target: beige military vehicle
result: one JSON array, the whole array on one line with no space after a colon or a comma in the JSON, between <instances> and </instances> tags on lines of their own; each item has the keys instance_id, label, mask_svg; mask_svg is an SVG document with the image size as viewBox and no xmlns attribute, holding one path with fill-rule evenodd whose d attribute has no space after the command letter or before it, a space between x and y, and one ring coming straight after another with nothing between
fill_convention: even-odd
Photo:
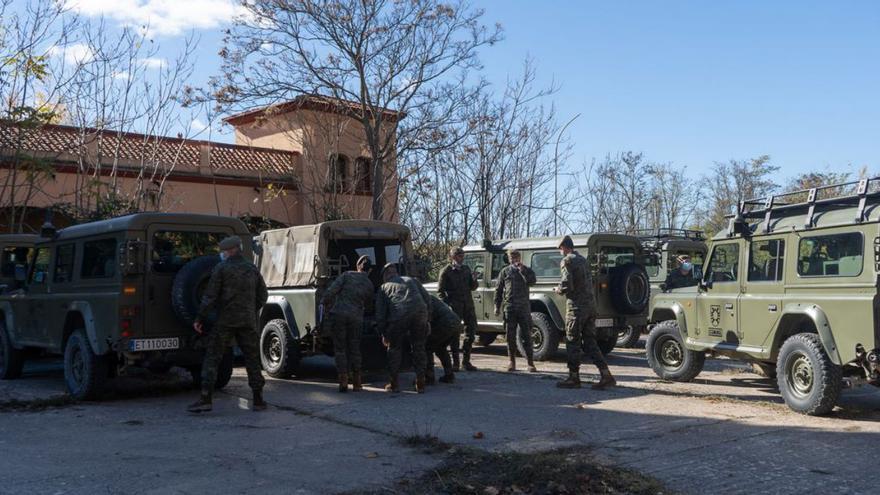
<instances>
[{"instance_id":1,"label":"beige military vehicle","mask_svg":"<svg viewBox=\"0 0 880 495\"><path fill-rule=\"evenodd\" d=\"M377 290L381 283L381 267L388 263L396 263L401 274L421 276L422 270L413 255L409 228L399 224L365 220L340 220L262 232L258 238L258 264L269 289L269 299L261 314L262 333L260 343L263 368L272 377L285 378L294 374L302 357L322 354L333 355L332 336L322 327L323 309L321 302L324 290L343 272L355 269L355 263L360 256L369 255L375 265L369 275ZM385 361L385 351L372 324L372 308L368 308L362 341L362 349L365 367L381 366Z\"/></svg>"},{"instance_id":2,"label":"beige military vehicle","mask_svg":"<svg viewBox=\"0 0 880 495\"><path fill-rule=\"evenodd\" d=\"M553 292L560 280L560 263L562 258L557 247L561 237L545 237L500 241L487 241L480 245L464 246L464 262L479 279L479 287L473 294L478 324L478 343L489 346L503 331L502 318L494 315L494 293L499 273L509 262L505 254L508 249L518 249L522 254L523 262L535 272L537 282L530 290L533 327L532 334L534 359L547 360L555 353L564 337L565 297ZM600 349L606 354L615 347L618 332L629 327L644 327L647 322L647 313L650 296L650 285L644 265L650 261L637 237L610 233L571 235L575 249L589 261L592 271L597 308L596 324ZM436 293L437 287L437 283L425 285L429 292Z\"/></svg>"},{"instance_id":3,"label":"beige military vehicle","mask_svg":"<svg viewBox=\"0 0 880 495\"><path fill-rule=\"evenodd\" d=\"M880 313L878 309L878 275L880 267L880 179L855 182L744 201L729 220L729 227L713 237L700 286L657 294L650 318L660 322L651 329L646 346L649 364L661 378L686 382L700 374L707 354L725 355L757 364L776 379L782 397L792 410L811 415L826 414L834 408L843 388L865 384L880 385Z\"/></svg>"},{"instance_id":4,"label":"beige military vehicle","mask_svg":"<svg viewBox=\"0 0 880 495\"><path fill-rule=\"evenodd\" d=\"M248 241L244 245L244 256L251 257L251 237L243 223L235 218L192 214L140 213L113 219L77 225L57 230L47 224L39 238L29 237L30 260L25 270L21 265L18 253L10 259L16 287L0 293L0 378L11 379L21 376L24 361L30 355L43 353L63 355L65 384L70 395L80 400L96 397L108 379L133 366L147 367L155 371L164 371L175 365L187 368L199 382L203 352L191 327L212 268L219 262L217 244L224 237L236 235ZM217 386L222 387L229 381L232 371L232 353L230 349L220 368Z\"/></svg>"}]
</instances>

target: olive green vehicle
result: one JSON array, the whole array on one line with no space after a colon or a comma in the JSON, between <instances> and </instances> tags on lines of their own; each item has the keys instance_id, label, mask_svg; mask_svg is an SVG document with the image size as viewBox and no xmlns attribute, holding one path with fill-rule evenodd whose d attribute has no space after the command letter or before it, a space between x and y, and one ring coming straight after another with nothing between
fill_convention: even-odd
<instances>
[{"instance_id":1,"label":"olive green vehicle","mask_svg":"<svg viewBox=\"0 0 880 495\"><path fill-rule=\"evenodd\" d=\"M500 271L508 264L506 249L518 249L522 254L523 262L535 272L537 282L530 290L533 327L532 334L534 359L547 360L555 353L564 337L565 298L552 290L560 283L560 264L562 257L558 249L559 237L544 237L493 242L487 241L481 246L464 246L464 262L479 279L479 288L472 293L478 322L478 343L489 346L503 331L502 317L494 315L494 293ZM571 235L575 249L590 261L597 307L596 324L599 346L606 355L615 347L618 332L629 327L642 328L646 325L650 292L649 281L644 264L649 261L638 238L633 236L608 233ZM425 285L429 292L436 293L437 283Z\"/></svg>"},{"instance_id":2,"label":"olive green vehicle","mask_svg":"<svg viewBox=\"0 0 880 495\"><path fill-rule=\"evenodd\" d=\"M269 289L269 298L261 314L262 333L260 343L263 368L271 377L286 378L294 374L302 357L322 354L333 355L332 336L321 327L323 309L321 303L323 293L336 277L346 271L355 269L355 263L360 256L369 255L375 265L369 275L376 289L381 285L381 267L388 263L396 263L401 274L419 276L421 271L413 256L410 231L407 227L393 223L365 220L340 220L262 232L258 238L258 265ZM361 342L365 367L382 366L385 362L385 351L373 326L372 309L368 307Z\"/></svg>"},{"instance_id":3,"label":"olive green vehicle","mask_svg":"<svg viewBox=\"0 0 880 495\"><path fill-rule=\"evenodd\" d=\"M729 227L713 237L701 285L656 295L651 318L660 322L651 329L646 347L649 364L661 378L688 382L700 373L707 353L725 355L755 363L769 376L775 376L781 395L792 410L817 416L832 411L844 387L867 384L880 385L880 278L880 178L818 188L742 202L729 221Z\"/></svg>"},{"instance_id":4,"label":"olive green vehicle","mask_svg":"<svg viewBox=\"0 0 880 495\"><path fill-rule=\"evenodd\" d=\"M703 232L694 230L662 228L664 229L642 230L635 233L642 241L645 251L654 256L654 262L645 266L651 283L652 303L656 295L666 290L665 285L666 278L673 270L678 269L677 257L688 256L691 260L694 266L692 273L695 285L702 276L702 268L707 250L707 246ZM619 333L617 347L631 348L635 346L644 330L632 327L628 327ZM653 314L653 310L649 310L649 314Z\"/></svg>"},{"instance_id":5,"label":"olive green vehicle","mask_svg":"<svg viewBox=\"0 0 880 495\"><path fill-rule=\"evenodd\" d=\"M35 244L41 239L38 235L28 234L9 234L0 236L0 293L6 292L20 288L26 276L29 257Z\"/></svg>"},{"instance_id":6,"label":"olive green vehicle","mask_svg":"<svg viewBox=\"0 0 880 495\"><path fill-rule=\"evenodd\" d=\"M77 225L58 230L47 224L39 237L28 237L32 242L27 270L20 266L17 254L13 270L16 287L0 294L0 378L9 379L20 377L25 359L43 353L64 355L64 377L68 392L76 399L95 398L108 380L135 365L162 372L178 365L189 370L195 381L199 380L203 352L192 327L205 285L219 259L217 245L222 238L235 235L251 240L246 227L239 219L193 214L140 213L113 219ZM220 388L228 382L232 371L231 349L220 370L217 384ZM244 246L245 257L253 254L248 241Z\"/></svg>"}]
</instances>

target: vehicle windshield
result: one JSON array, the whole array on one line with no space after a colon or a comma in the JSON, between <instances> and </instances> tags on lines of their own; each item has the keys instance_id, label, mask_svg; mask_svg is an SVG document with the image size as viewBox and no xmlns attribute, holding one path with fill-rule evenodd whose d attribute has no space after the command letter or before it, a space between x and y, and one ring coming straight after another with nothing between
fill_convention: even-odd
<instances>
[{"instance_id":1,"label":"vehicle windshield","mask_svg":"<svg viewBox=\"0 0 880 495\"><path fill-rule=\"evenodd\" d=\"M153 235L151 254L151 264L153 271L160 273L175 273L187 263L193 259L202 256L219 254L218 243L229 234L224 233L210 232L158 231Z\"/></svg>"}]
</instances>

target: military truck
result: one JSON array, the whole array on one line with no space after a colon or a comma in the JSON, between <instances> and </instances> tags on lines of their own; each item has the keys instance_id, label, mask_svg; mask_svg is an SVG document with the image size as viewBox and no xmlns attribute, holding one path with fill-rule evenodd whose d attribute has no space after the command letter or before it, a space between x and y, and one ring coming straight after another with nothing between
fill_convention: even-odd
<instances>
[{"instance_id":1,"label":"military truck","mask_svg":"<svg viewBox=\"0 0 880 495\"><path fill-rule=\"evenodd\" d=\"M532 334L534 359L547 360L555 353L564 337L565 298L553 292L560 280L560 264L562 257L557 247L561 237L543 237L512 240L486 241L481 245L464 246L464 262L479 279L479 287L473 294L478 324L478 342L482 345L489 345L504 332L502 318L494 315L494 294L499 273L509 262L506 255L507 249L518 249L522 254L523 262L534 270L537 282L530 290L533 323ZM628 326L639 327L646 326L650 289L645 263L649 261L638 238L633 236L607 233L571 235L576 250L590 261L597 304L596 324L600 349L606 354L612 351L617 341L617 333ZM437 292L437 283L425 285L429 292ZM520 355L525 353L518 341Z\"/></svg>"},{"instance_id":2,"label":"military truck","mask_svg":"<svg viewBox=\"0 0 880 495\"><path fill-rule=\"evenodd\" d=\"M163 372L175 365L189 369L195 382L199 382L203 352L192 326L206 284L212 269L219 261L217 245L222 238L235 235L248 240L244 245L244 256L252 256L250 234L240 219L192 214L139 213L113 219L77 225L59 230L46 226L34 243L27 270L16 270L18 288L0 294L0 379L19 378L26 357L39 353L60 354L64 356L64 379L69 394L78 400L97 397L108 379L135 365ZM222 387L228 382L232 371L232 354L230 349L220 369L217 386Z\"/></svg>"},{"instance_id":3,"label":"military truck","mask_svg":"<svg viewBox=\"0 0 880 495\"><path fill-rule=\"evenodd\" d=\"M420 266L413 257L410 230L399 224L365 220L340 220L262 232L258 238L258 264L269 289L269 298L261 314L262 333L260 343L263 368L271 377L284 378L294 375L302 357L333 353L332 336L322 327L323 309L321 302L324 290L343 272L355 269L356 260L363 255L369 255L376 266L369 275L377 290L381 283L381 267L388 263L396 263L401 274L420 276ZM373 326L372 308L367 308L362 345L365 367L377 366L385 363L385 351Z\"/></svg>"},{"instance_id":4,"label":"military truck","mask_svg":"<svg viewBox=\"0 0 880 495\"><path fill-rule=\"evenodd\" d=\"M37 234L8 234L6 235L0 235L0 293L20 288L23 283L18 280L24 280L28 262L34 245L40 238Z\"/></svg>"},{"instance_id":5,"label":"military truck","mask_svg":"<svg viewBox=\"0 0 880 495\"><path fill-rule=\"evenodd\" d=\"M650 332L646 345L649 364L661 379L689 382L701 372L707 353L727 356L755 363L776 379L781 395L791 410L818 416L834 409L843 388L865 384L880 385L880 278L880 179L875 178L744 201L729 219L729 226L713 238L700 286L656 295L651 318L659 322Z\"/></svg>"},{"instance_id":6,"label":"military truck","mask_svg":"<svg viewBox=\"0 0 880 495\"><path fill-rule=\"evenodd\" d=\"M678 269L677 258L686 255L690 258L694 266L692 273L695 286L702 275L702 267L707 248L703 232L694 230L663 228L637 231L634 235L639 237L646 252L655 256L654 262L646 265L646 269L650 278L652 299L665 290L665 281L667 277L673 270ZM630 348L635 346L641 336L647 329L643 327L627 327L619 332L617 343L618 347Z\"/></svg>"}]
</instances>

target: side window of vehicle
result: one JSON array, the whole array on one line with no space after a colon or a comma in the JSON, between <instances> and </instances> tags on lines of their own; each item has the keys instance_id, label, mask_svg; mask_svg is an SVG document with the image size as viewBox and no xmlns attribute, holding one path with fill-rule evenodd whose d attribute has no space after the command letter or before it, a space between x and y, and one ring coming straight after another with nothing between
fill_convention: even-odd
<instances>
[{"instance_id":1,"label":"side window of vehicle","mask_svg":"<svg viewBox=\"0 0 880 495\"><path fill-rule=\"evenodd\" d=\"M50 252L49 248L41 248L36 250L34 257L34 261L30 279L30 284L35 285L42 285L47 282L50 258Z\"/></svg>"},{"instance_id":2,"label":"side window of vehicle","mask_svg":"<svg viewBox=\"0 0 880 495\"><path fill-rule=\"evenodd\" d=\"M776 282L781 281L783 277L784 255L784 249L785 245L784 240L775 239L773 240L767 240L755 241L751 243L749 258L749 265L748 282Z\"/></svg>"},{"instance_id":3,"label":"side window of vehicle","mask_svg":"<svg viewBox=\"0 0 880 495\"><path fill-rule=\"evenodd\" d=\"M73 277L75 250L75 244L72 243L63 245L57 247L55 260L53 280L54 283L68 283L72 281Z\"/></svg>"},{"instance_id":4,"label":"side window of vehicle","mask_svg":"<svg viewBox=\"0 0 880 495\"><path fill-rule=\"evenodd\" d=\"M547 252L537 252L532 255L531 262L531 267L537 277L543 277L560 278L560 264L563 256L557 252L549 251Z\"/></svg>"},{"instance_id":5,"label":"side window of vehicle","mask_svg":"<svg viewBox=\"0 0 880 495\"><path fill-rule=\"evenodd\" d=\"M466 253L463 264L469 267L472 273L477 274L477 279L483 279L485 272L485 257L484 253Z\"/></svg>"},{"instance_id":6,"label":"side window of vehicle","mask_svg":"<svg viewBox=\"0 0 880 495\"><path fill-rule=\"evenodd\" d=\"M709 263L709 267L707 271L707 280L717 283L732 282L737 281L738 266L739 258L739 245L732 243L716 245L712 253Z\"/></svg>"},{"instance_id":7,"label":"side window of vehicle","mask_svg":"<svg viewBox=\"0 0 880 495\"><path fill-rule=\"evenodd\" d=\"M856 232L840 234L809 237L805 237L800 240L798 250L798 274L802 276L857 276L861 274L863 263L863 239L861 234Z\"/></svg>"},{"instance_id":8,"label":"side window of vehicle","mask_svg":"<svg viewBox=\"0 0 880 495\"><path fill-rule=\"evenodd\" d=\"M113 278L116 273L117 242L115 238L85 242L83 246L83 257L80 275L81 279Z\"/></svg>"},{"instance_id":9,"label":"side window of vehicle","mask_svg":"<svg viewBox=\"0 0 880 495\"><path fill-rule=\"evenodd\" d=\"M497 280L501 270L510 263L505 253L492 253L492 265L491 280Z\"/></svg>"},{"instance_id":10,"label":"side window of vehicle","mask_svg":"<svg viewBox=\"0 0 880 495\"><path fill-rule=\"evenodd\" d=\"M33 250L27 247L20 247L8 246L10 247L5 247L2 253L2 264L0 264L2 268L2 272L0 276L10 278L15 277L16 267L26 266Z\"/></svg>"}]
</instances>

